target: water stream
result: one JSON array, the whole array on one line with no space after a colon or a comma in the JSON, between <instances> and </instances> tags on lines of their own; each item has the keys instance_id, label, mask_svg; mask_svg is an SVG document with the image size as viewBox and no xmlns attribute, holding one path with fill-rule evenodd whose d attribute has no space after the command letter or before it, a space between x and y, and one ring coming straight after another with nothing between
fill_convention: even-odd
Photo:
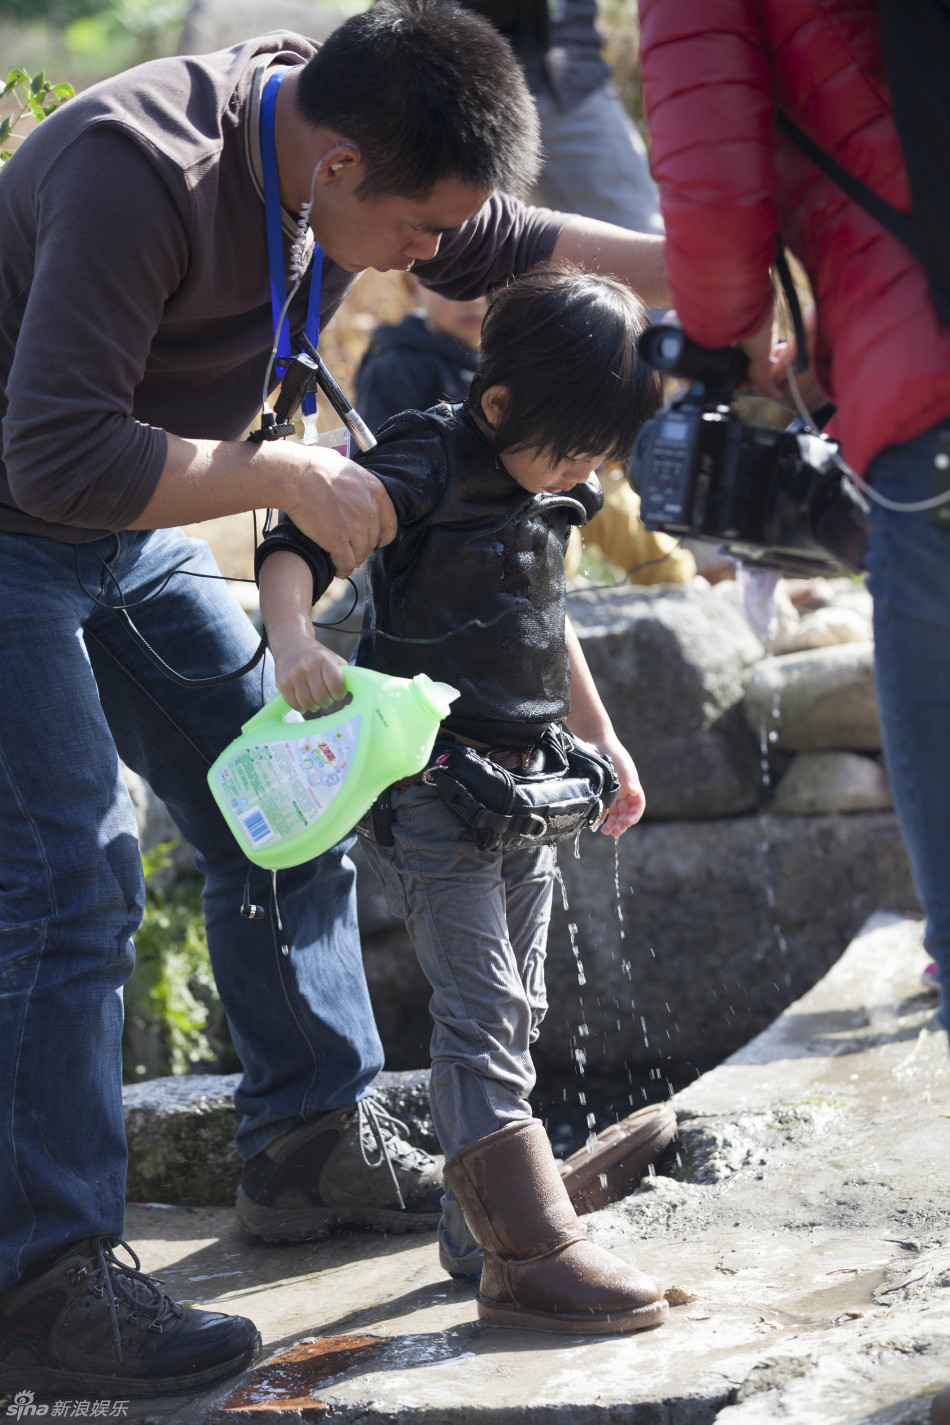
<instances>
[{"instance_id":1,"label":"water stream","mask_svg":"<svg viewBox=\"0 0 950 1425\"><path fill-rule=\"evenodd\" d=\"M645 1104L662 1100L674 1093L674 1086L658 1067L632 1066L624 1059L612 1073L588 1074L588 1053L583 1041L589 1039L590 1029L587 1021L586 994L592 991L582 956L577 922L568 919L567 928L578 983L578 1014L574 1032L570 1037L571 1083L542 1084L534 1095L536 1112L544 1120L558 1156L567 1156L585 1143L590 1144L599 1131ZM631 983L630 1008L623 1007L615 1000L618 1031L622 1028L620 1014L627 1013L639 1019L645 1046L650 1047L649 1033L644 1016L636 1014L632 987L632 962L623 957L620 961L621 974ZM621 894L618 844L614 841L614 882L620 941L626 936ZM556 868L555 874L565 915L570 911L568 895L561 871ZM610 949L611 958L617 959L617 950Z\"/></svg>"},{"instance_id":2,"label":"water stream","mask_svg":"<svg viewBox=\"0 0 950 1425\"><path fill-rule=\"evenodd\" d=\"M672 1063L662 1052L663 1026L649 1025L634 1003L632 959L623 955L627 936L620 873L620 841L613 841L613 886L617 923L616 946L607 951L630 986L630 994L613 998L619 1032L626 1024L638 1022L644 1045L655 1064L618 1062L615 1069L590 1071L588 1044L590 1034L586 996L597 991L597 975L590 984L577 923L568 918L567 928L578 984L578 1010L576 1023L570 1036L570 1068L565 1067L565 1078L557 1085L540 1085L535 1097L536 1111L544 1118L558 1153L568 1154L606 1126L647 1103L658 1102L682 1089L700 1069ZM770 674L774 657L774 639L766 640L765 673L772 695L770 708L764 715L758 732L762 802L757 814L762 885L769 931L777 953L773 982L779 994L791 985L787 940L782 930L776 892L776 840L769 803L773 793L773 756L781 737L780 681ZM556 873L565 915L569 916L568 894L560 871ZM735 1009L719 1000L721 1011L734 1016ZM610 1055L592 1058L599 1065ZM655 946L649 946L652 958L658 957ZM665 1009L673 1021L670 1004Z\"/></svg>"}]
</instances>

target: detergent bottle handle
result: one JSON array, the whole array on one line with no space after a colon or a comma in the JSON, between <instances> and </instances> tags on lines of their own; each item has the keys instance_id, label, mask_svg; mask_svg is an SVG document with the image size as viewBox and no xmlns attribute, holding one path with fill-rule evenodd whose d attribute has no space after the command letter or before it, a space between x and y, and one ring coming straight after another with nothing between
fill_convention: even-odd
<instances>
[{"instance_id":1,"label":"detergent bottle handle","mask_svg":"<svg viewBox=\"0 0 950 1425\"><path fill-rule=\"evenodd\" d=\"M242 732L281 721L291 709L280 693L277 693L265 704L263 708L250 719L242 725Z\"/></svg>"},{"instance_id":2,"label":"detergent bottle handle","mask_svg":"<svg viewBox=\"0 0 950 1425\"><path fill-rule=\"evenodd\" d=\"M242 726L242 732L281 721L291 709L280 693L276 693L263 708ZM347 665L343 670L344 685L348 693L357 693L361 687L368 689L372 686L378 686L382 676L371 669Z\"/></svg>"},{"instance_id":3,"label":"detergent bottle handle","mask_svg":"<svg viewBox=\"0 0 950 1425\"><path fill-rule=\"evenodd\" d=\"M343 669L344 685L348 693L356 694L362 689L366 691L378 690L381 684L386 680L384 676L374 670L360 666L348 665Z\"/></svg>"}]
</instances>

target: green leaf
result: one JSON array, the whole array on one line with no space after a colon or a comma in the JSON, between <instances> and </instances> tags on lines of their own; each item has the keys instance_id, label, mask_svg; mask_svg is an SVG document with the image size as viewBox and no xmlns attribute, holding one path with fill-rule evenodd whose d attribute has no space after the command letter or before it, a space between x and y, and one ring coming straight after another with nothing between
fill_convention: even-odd
<instances>
[{"instance_id":1,"label":"green leaf","mask_svg":"<svg viewBox=\"0 0 950 1425\"><path fill-rule=\"evenodd\" d=\"M28 106L34 118L39 122L45 117L41 103L31 93L27 97Z\"/></svg>"},{"instance_id":2,"label":"green leaf","mask_svg":"<svg viewBox=\"0 0 950 1425\"><path fill-rule=\"evenodd\" d=\"M60 104L70 98L75 97L75 91L73 86L67 82L62 82L52 86L51 93Z\"/></svg>"},{"instance_id":3,"label":"green leaf","mask_svg":"<svg viewBox=\"0 0 950 1425\"><path fill-rule=\"evenodd\" d=\"M12 128L12 118L8 117L0 121L0 145L6 140Z\"/></svg>"},{"instance_id":4,"label":"green leaf","mask_svg":"<svg viewBox=\"0 0 950 1425\"><path fill-rule=\"evenodd\" d=\"M30 84L30 77L23 69L15 68L9 71L4 91L7 92L20 83Z\"/></svg>"},{"instance_id":5,"label":"green leaf","mask_svg":"<svg viewBox=\"0 0 950 1425\"><path fill-rule=\"evenodd\" d=\"M38 95L46 86L45 72L41 70L32 80L31 85L31 89L34 95Z\"/></svg>"}]
</instances>

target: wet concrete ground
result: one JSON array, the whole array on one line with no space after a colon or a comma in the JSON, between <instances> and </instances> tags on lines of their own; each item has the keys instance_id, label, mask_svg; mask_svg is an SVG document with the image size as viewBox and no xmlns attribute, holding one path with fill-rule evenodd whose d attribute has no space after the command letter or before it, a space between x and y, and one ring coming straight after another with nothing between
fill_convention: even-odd
<instances>
[{"instance_id":1,"label":"wet concrete ground","mask_svg":"<svg viewBox=\"0 0 950 1425\"><path fill-rule=\"evenodd\" d=\"M620 1338L575 1338L478 1326L473 1290L440 1275L433 1236L340 1235L323 1244L272 1247L245 1239L228 1209L129 1207L127 1233L148 1271L159 1272L178 1299L251 1315L262 1329L266 1363L215 1396L131 1407L125 1419L167 1425L236 1425L240 1422L348 1421L366 1425L454 1425L476 1420L498 1425L761 1425L925 1425L932 1395L950 1381L950 1232L944 1187L950 1166L950 1058L919 977L926 960L916 923L880 916L858 937L827 977L748 1047L676 1098L682 1134L675 1152L632 1198L584 1219L592 1239L636 1260L680 1301L663 1328Z\"/></svg>"}]
</instances>

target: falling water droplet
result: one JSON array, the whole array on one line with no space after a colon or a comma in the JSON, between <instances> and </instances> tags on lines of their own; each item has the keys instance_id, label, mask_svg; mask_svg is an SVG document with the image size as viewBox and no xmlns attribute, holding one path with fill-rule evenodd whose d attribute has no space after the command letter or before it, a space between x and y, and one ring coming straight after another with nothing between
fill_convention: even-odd
<instances>
[{"instance_id":1,"label":"falling water droplet","mask_svg":"<svg viewBox=\"0 0 950 1425\"><path fill-rule=\"evenodd\" d=\"M614 838L614 881L618 922L620 926L620 940L625 939L624 917L621 896L619 873L619 840Z\"/></svg>"},{"instance_id":2,"label":"falling water droplet","mask_svg":"<svg viewBox=\"0 0 950 1425\"><path fill-rule=\"evenodd\" d=\"M562 901L562 907L566 913L569 908L569 903L564 880L559 867L555 865L554 875L556 881L560 888Z\"/></svg>"},{"instance_id":3,"label":"falling water droplet","mask_svg":"<svg viewBox=\"0 0 950 1425\"><path fill-rule=\"evenodd\" d=\"M778 743L781 713L780 704L780 686L777 675L773 677L774 664L768 668L768 679L772 694L771 713L764 717L760 731L762 783L767 803L771 790L772 783L771 768L768 755L769 748ZM761 836L760 846L762 859L765 898L770 914L770 926L774 940L781 953L787 953L787 944L775 913L776 899L773 873L770 863L771 847L770 834L771 817L766 809L759 809L758 819ZM775 656L770 646L766 654L767 662Z\"/></svg>"}]
</instances>

